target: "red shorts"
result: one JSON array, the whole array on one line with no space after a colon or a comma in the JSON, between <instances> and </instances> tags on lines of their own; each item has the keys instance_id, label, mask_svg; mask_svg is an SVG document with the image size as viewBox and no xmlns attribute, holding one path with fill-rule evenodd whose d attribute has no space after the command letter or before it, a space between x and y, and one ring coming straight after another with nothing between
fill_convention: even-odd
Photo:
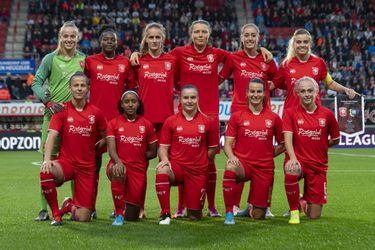
<instances>
[{"instance_id":1,"label":"red shorts","mask_svg":"<svg viewBox=\"0 0 375 250\"><path fill-rule=\"evenodd\" d=\"M183 188L185 203L187 208L191 210L202 210L204 205L206 191L205 188L206 184L207 174L192 174L187 171L181 166L172 161L171 160L171 165L174 176L174 181L173 186L178 186L183 185L184 189Z\"/></svg>"},{"instance_id":2,"label":"red shorts","mask_svg":"<svg viewBox=\"0 0 375 250\"><path fill-rule=\"evenodd\" d=\"M265 208L271 206L272 193L273 189L274 177L274 168L260 168L248 162L240 160L241 163L244 168L245 172L245 177L244 181L250 181L250 192L249 201L253 206Z\"/></svg>"},{"instance_id":3,"label":"red shorts","mask_svg":"<svg viewBox=\"0 0 375 250\"><path fill-rule=\"evenodd\" d=\"M303 163L301 163L302 171L301 178L304 178L304 195L303 193L304 198L308 203L317 204L327 204L327 174L326 167L319 168L315 169L315 168L308 167Z\"/></svg>"},{"instance_id":4,"label":"red shorts","mask_svg":"<svg viewBox=\"0 0 375 250\"><path fill-rule=\"evenodd\" d=\"M147 173L146 171L142 172L129 168L126 169L125 188L125 202L131 204L138 205L136 206L141 206L141 205L143 201L144 190L146 185L147 177ZM110 161L107 166L106 172L107 174L108 179L109 177L109 170L112 165L113 165L113 161Z\"/></svg>"},{"instance_id":5,"label":"red shorts","mask_svg":"<svg viewBox=\"0 0 375 250\"><path fill-rule=\"evenodd\" d=\"M97 179L96 167L94 166L90 169L82 169L73 165L66 159L62 158L58 158L57 161L60 165L62 169L64 176L64 182L71 180L75 181L74 182L74 187L73 204L77 207L92 209L95 207L95 192L94 192L96 185L96 177Z\"/></svg>"}]
</instances>

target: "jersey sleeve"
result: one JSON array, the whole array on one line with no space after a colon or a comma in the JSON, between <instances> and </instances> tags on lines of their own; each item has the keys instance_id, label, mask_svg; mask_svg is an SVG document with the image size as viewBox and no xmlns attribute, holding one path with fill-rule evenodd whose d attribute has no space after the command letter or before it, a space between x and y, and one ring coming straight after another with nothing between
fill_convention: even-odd
<instances>
[{"instance_id":1,"label":"jersey sleeve","mask_svg":"<svg viewBox=\"0 0 375 250\"><path fill-rule=\"evenodd\" d=\"M172 117L168 118L164 123L164 124L162 128L160 139L160 145L170 146L172 144L173 132L172 121Z\"/></svg>"},{"instance_id":2,"label":"jersey sleeve","mask_svg":"<svg viewBox=\"0 0 375 250\"><path fill-rule=\"evenodd\" d=\"M219 73L219 77L223 78L224 79L229 79L233 71L233 60L232 55L229 55L228 58L222 68Z\"/></svg>"},{"instance_id":3,"label":"jersey sleeve","mask_svg":"<svg viewBox=\"0 0 375 250\"><path fill-rule=\"evenodd\" d=\"M147 139L147 143L150 144L157 142L157 138L154 127L153 127L151 122L147 121L146 123Z\"/></svg>"},{"instance_id":4,"label":"jersey sleeve","mask_svg":"<svg viewBox=\"0 0 375 250\"><path fill-rule=\"evenodd\" d=\"M125 80L126 82L126 89L136 89L138 87L136 74L134 69L133 68L130 63L130 61L127 61L127 76Z\"/></svg>"},{"instance_id":5,"label":"jersey sleeve","mask_svg":"<svg viewBox=\"0 0 375 250\"><path fill-rule=\"evenodd\" d=\"M36 73L32 83L32 89L34 94L42 101L46 98L45 90L43 89L43 85L45 81L46 81L50 74L52 66L52 62L54 54L55 53L50 53L44 57Z\"/></svg>"},{"instance_id":6,"label":"jersey sleeve","mask_svg":"<svg viewBox=\"0 0 375 250\"><path fill-rule=\"evenodd\" d=\"M216 49L218 51L219 59L219 63L224 63L225 65L225 63L230 56L231 53L225 50L221 49L213 48Z\"/></svg>"},{"instance_id":7,"label":"jersey sleeve","mask_svg":"<svg viewBox=\"0 0 375 250\"><path fill-rule=\"evenodd\" d=\"M106 131L106 137L115 137L115 122L116 118L115 118L109 122L108 123Z\"/></svg>"},{"instance_id":8,"label":"jersey sleeve","mask_svg":"<svg viewBox=\"0 0 375 250\"><path fill-rule=\"evenodd\" d=\"M282 132L293 132L293 124L292 109L287 109L283 112L282 125Z\"/></svg>"},{"instance_id":9,"label":"jersey sleeve","mask_svg":"<svg viewBox=\"0 0 375 250\"><path fill-rule=\"evenodd\" d=\"M275 121L274 134L277 144L284 143L284 137L282 131L283 133L283 124L281 118L277 115L275 115Z\"/></svg>"},{"instance_id":10,"label":"jersey sleeve","mask_svg":"<svg viewBox=\"0 0 375 250\"><path fill-rule=\"evenodd\" d=\"M228 122L225 135L227 137L236 138L237 136L237 132L238 128L237 123L237 114L239 113L235 112L237 113L232 114Z\"/></svg>"},{"instance_id":11,"label":"jersey sleeve","mask_svg":"<svg viewBox=\"0 0 375 250\"><path fill-rule=\"evenodd\" d=\"M84 74L90 79L91 74L90 69L90 58L88 57L86 57L85 63Z\"/></svg>"},{"instance_id":12,"label":"jersey sleeve","mask_svg":"<svg viewBox=\"0 0 375 250\"><path fill-rule=\"evenodd\" d=\"M273 79L273 83L275 87L276 88L281 89L285 89L286 91L285 80L285 70L284 66L280 65L280 66L274 78Z\"/></svg>"},{"instance_id":13,"label":"jersey sleeve","mask_svg":"<svg viewBox=\"0 0 375 250\"><path fill-rule=\"evenodd\" d=\"M51 122L50 122L48 130L51 131L49 130L55 131L59 133L62 131L62 128L65 115L65 111L53 114L52 119L51 117Z\"/></svg>"},{"instance_id":14,"label":"jersey sleeve","mask_svg":"<svg viewBox=\"0 0 375 250\"><path fill-rule=\"evenodd\" d=\"M333 113L331 112L329 112L328 119L328 131L331 140L338 139L340 138L340 134L339 125Z\"/></svg>"},{"instance_id":15,"label":"jersey sleeve","mask_svg":"<svg viewBox=\"0 0 375 250\"><path fill-rule=\"evenodd\" d=\"M320 70L319 68L320 78L318 78L322 81L324 81L326 79L328 72L328 68L325 61L322 58L320 61Z\"/></svg>"}]
</instances>

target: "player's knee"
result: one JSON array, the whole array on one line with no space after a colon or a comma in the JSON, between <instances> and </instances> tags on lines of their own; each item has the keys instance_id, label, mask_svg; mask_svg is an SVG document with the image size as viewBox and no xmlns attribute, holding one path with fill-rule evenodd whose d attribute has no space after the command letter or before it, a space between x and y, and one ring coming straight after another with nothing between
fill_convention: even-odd
<instances>
[{"instance_id":1,"label":"player's knee","mask_svg":"<svg viewBox=\"0 0 375 250\"><path fill-rule=\"evenodd\" d=\"M82 222L89 222L91 219L91 213L92 213L90 209L84 208L77 208L75 212L75 216L74 217L75 221Z\"/></svg>"},{"instance_id":2,"label":"player's knee","mask_svg":"<svg viewBox=\"0 0 375 250\"><path fill-rule=\"evenodd\" d=\"M203 216L202 214L202 210L195 210L187 209L187 215L190 220L195 220L193 221L200 220L201 220Z\"/></svg>"},{"instance_id":3,"label":"player's knee","mask_svg":"<svg viewBox=\"0 0 375 250\"><path fill-rule=\"evenodd\" d=\"M165 165L166 166L161 166L156 169L156 174L168 174L169 167Z\"/></svg>"},{"instance_id":4,"label":"player's knee","mask_svg":"<svg viewBox=\"0 0 375 250\"><path fill-rule=\"evenodd\" d=\"M252 211L252 218L255 220L261 220L265 219L266 209L267 208L254 207Z\"/></svg>"},{"instance_id":5,"label":"player's knee","mask_svg":"<svg viewBox=\"0 0 375 250\"><path fill-rule=\"evenodd\" d=\"M232 171L236 172L238 167L235 165L231 163L227 163L225 167L225 170Z\"/></svg>"}]
</instances>

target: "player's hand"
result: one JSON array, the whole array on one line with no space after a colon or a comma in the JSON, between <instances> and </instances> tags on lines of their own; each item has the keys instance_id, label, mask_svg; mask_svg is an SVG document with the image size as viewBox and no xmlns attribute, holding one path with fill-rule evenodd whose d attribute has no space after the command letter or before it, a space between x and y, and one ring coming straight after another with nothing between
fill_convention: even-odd
<instances>
[{"instance_id":1,"label":"player's hand","mask_svg":"<svg viewBox=\"0 0 375 250\"><path fill-rule=\"evenodd\" d=\"M50 160L46 160L45 162L44 160L41 166L40 171L43 173L52 173L52 167L54 166L54 162Z\"/></svg>"},{"instance_id":2,"label":"player's hand","mask_svg":"<svg viewBox=\"0 0 375 250\"><path fill-rule=\"evenodd\" d=\"M348 99L352 99L356 96L354 95L359 95L360 97L360 94L355 91L353 90L355 89L350 88L346 88L345 90L345 94L350 98Z\"/></svg>"},{"instance_id":3,"label":"player's hand","mask_svg":"<svg viewBox=\"0 0 375 250\"><path fill-rule=\"evenodd\" d=\"M123 161L119 161L119 162L114 164L112 167L112 171L114 176L117 177L124 177L126 173L126 169L123 163L121 162Z\"/></svg>"},{"instance_id":4,"label":"player's hand","mask_svg":"<svg viewBox=\"0 0 375 250\"><path fill-rule=\"evenodd\" d=\"M227 164L231 164L237 167L241 166L240 165L240 163L237 157L235 156L233 156L229 158L228 157Z\"/></svg>"},{"instance_id":5,"label":"player's hand","mask_svg":"<svg viewBox=\"0 0 375 250\"><path fill-rule=\"evenodd\" d=\"M46 104L46 108L50 110L53 114L56 113L58 113L64 110L64 104L60 103L53 102L49 102L47 103Z\"/></svg>"},{"instance_id":6,"label":"player's hand","mask_svg":"<svg viewBox=\"0 0 375 250\"><path fill-rule=\"evenodd\" d=\"M137 66L139 65L139 61L140 53L138 52L133 52L130 57L130 61L132 66Z\"/></svg>"},{"instance_id":7,"label":"player's hand","mask_svg":"<svg viewBox=\"0 0 375 250\"><path fill-rule=\"evenodd\" d=\"M166 166L170 168L170 162L167 160L162 160L164 161L160 161L157 166L156 169L161 168L167 167Z\"/></svg>"},{"instance_id":8,"label":"player's hand","mask_svg":"<svg viewBox=\"0 0 375 250\"><path fill-rule=\"evenodd\" d=\"M268 63L273 59L273 57L272 53L265 48L264 47L260 47L260 51L262 55L265 62Z\"/></svg>"},{"instance_id":9,"label":"player's hand","mask_svg":"<svg viewBox=\"0 0 375 250\"><path fill-rule=\"evenodd\" d=\"M295 175L300 176L302 172L302 169L300 164L298 160L290 160L286 163L285 168L285 173L292 175Z\"/></svg>"}]
</instances>

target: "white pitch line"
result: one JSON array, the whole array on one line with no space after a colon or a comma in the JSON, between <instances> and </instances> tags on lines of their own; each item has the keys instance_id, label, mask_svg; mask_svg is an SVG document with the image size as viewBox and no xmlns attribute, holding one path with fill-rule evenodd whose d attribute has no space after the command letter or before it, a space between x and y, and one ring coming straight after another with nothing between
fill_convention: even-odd
<instances>
[{"instance_id":1,"label":"white pitch line","mask_svg":"<svg viewBox=\"0 0 375 250\"><path fill-rule=\"evenodd\" d=\"M375 155L361 154L356 154L344 153L330 152L327 154L336 155L340 155L345 156L356 157L371 158L375 158Z\"/></svg>"}]
</instances>

